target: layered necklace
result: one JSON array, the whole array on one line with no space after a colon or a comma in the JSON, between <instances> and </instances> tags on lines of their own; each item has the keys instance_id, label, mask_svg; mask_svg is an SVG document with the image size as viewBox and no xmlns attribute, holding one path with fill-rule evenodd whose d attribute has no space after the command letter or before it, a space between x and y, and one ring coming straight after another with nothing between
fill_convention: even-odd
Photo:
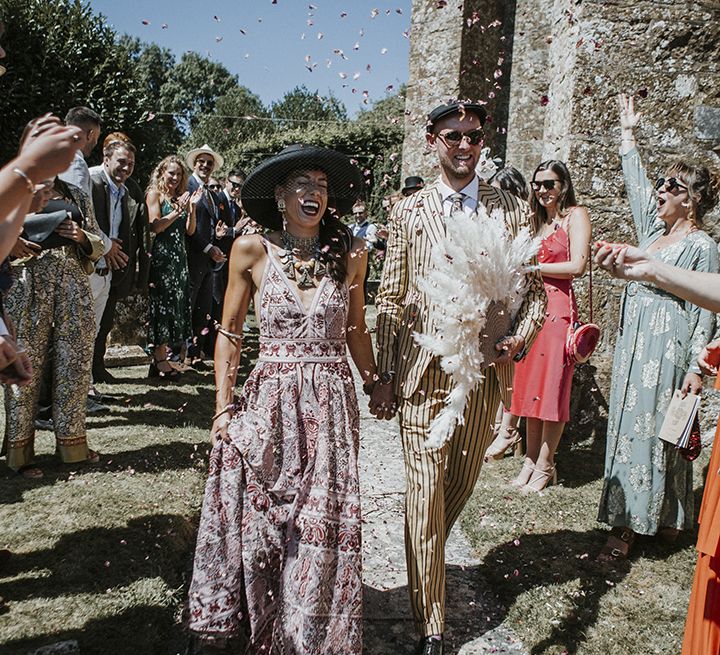
<instances>
[{"instance_id":1,"label":"layered necklace","mask_svg":"<svg viewBox=\"0 0 720 655\"><path fill-rule=\"evenodd\" d=\"M305 289L315 287L318 280L326 275L326 267L320 258L320 240L318 235L311 237L298 237L282 229L281 236L283 247L278 253L282 268L288 279L295 281L299 289Z\"/></svg>"}]
</instances>

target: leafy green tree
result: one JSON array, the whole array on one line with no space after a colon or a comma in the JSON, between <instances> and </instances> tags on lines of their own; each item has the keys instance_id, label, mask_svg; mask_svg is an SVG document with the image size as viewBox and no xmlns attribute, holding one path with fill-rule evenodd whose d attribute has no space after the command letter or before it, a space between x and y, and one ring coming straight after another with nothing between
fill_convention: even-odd
<instances>
[{"instance_id":1,"label":"leafy green tree","mask_svg":"<svg viewBox=\"0 0 720 655\"><path fill-rule=\"evenodd\" d=\"M190 51L183 54L180 61L174 66L160 92L160 105L175 113L181 129L185 131L195 128L203 115L211 113L215 107L217 100L238 86L237 76L233 75L223 66L195 52Z\"/></svg>"},{"instance_id":2,"label":"leafy green tree","mask_svg":"<svg viewBox=\"0 0 720 655\"><path fill-rule=\"evenodd\" d=\"M320 96L318 91L312 92L302 85L286 93L280 101L271 104L272 117L277 121L277 127L285 129L312 121L347 121L347 112L343 103L336 98L332 93L328 96Z\"/></svg>"},{"instance_id":3,"label":"leafy green tree","mask_svg":"<svg viewBox=\"0 0 720 655\"><path fill-rule=\"evenodd\" d=\"M202 115L183 145L183 151L208 143L214 149L222 154L227 163L225 169L235 166L238 151L243 144L259 136L271 133L275 129L269 112L258 96L245 87L237 85L226 94L217 99L215 110L211 113Z\"/></svg>"},{"instance_id":4,"label":"leafy green tree","mask_svg":"<svg viewBox=\"0 0 720 655\"><path fill-rule=\"evenodd\" d=\"M115 40L115 33L106 23L102 16L94 15L90 8L77 0L0 0L0 13L3 17L6 30L3 43L7 51L7 74L0 79L0 156L4 162L16 151L23 126L32 118L51 110L62 118L69 107L87 105L102 114L106 128L126 130L134 139L133 131L145 120L144 94L134 77L131 63Z\"/></svg>"}]
</instances>

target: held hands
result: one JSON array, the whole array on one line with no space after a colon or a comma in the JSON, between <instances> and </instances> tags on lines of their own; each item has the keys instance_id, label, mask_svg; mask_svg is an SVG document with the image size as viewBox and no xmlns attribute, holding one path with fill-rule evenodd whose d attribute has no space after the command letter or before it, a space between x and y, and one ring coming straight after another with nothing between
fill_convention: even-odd
<instances>
[{"instance_id":1,"label":"held hands","mask_svg":"<svg viewBox=\"0 0 720 655\"><path fill-rule=\"evenodd\" d=\"M525 338L519 335L506 336L494 346L496 350L501 353L495 361L496 364L503 364L512 360L517 354L521 352L525 344Z\"/></svg>"},{"instance_id":2,"label":"held hands","mask_svg":"<svg viewBox=\"0 0 720 655\"><path fill-rule=\"evenodd\" d=\"M69 216L59 224L55 231L58 234L63 237L71 240L77 243L83 242L85 238L83 231L79 227Z\"/></svg>"},{"instance_id":3,"label":"held hands","mask_svg":"<svg viewBox=\"0 0 720 655\"><path fill-rule=\"evenodd\" d=\"M369 410L372 415L381 420L388 420L393 418L397 412L398 405L394 390L393 382L385 383L378 381L374 386L369 403Z\"/></svg>"},{"instance_id":4,"label":"held hands","mask_svg":"<svg viewBox=\"0 0 720 655\"><path fill-rule=\"evenodd\" d=\"M646 252L636 247L625 244L610 243L603 241L599 241L595 243L595 251L594 260L597 265L610 273L613 277L634 281L650 281L654 265L654 259Z\"/></svg>"},{"instance_id":5,"label":"held hands","mask_svg":"<svg viewBox=\"0 0 720 655\"><path fill-rule=\"evenodd\" d=\"M709 343L701 352L698 358L698 365L703 372L704 373L711 376L718 376L718 368L720 365L720 338Z\"/></svg>"},{"instance_id":6,"label":"held hands","mask_svg":"<svg viewBox=\"0 0 720 655\"><path fill-rule=\"evenodd\" d=\"M115 239L111 239L112 244L110 250L105 254L105 258L111 270L120 270L125 268L129 260L128 255L124 253L121 246L122 240L113 238Z\"/></svg>"},{"instance_id":7,"label":"held hands","mask_svg":"<svg viewBox=\"0 0 720 655\"><path fill-rule=\"evenodd\" d=\"M620 122L623 132L632 132L637 125L639 124L641 116L641 112L634 112L634 97L621 93L617 96L620 118Z\"/></svg>"}]
</instances>

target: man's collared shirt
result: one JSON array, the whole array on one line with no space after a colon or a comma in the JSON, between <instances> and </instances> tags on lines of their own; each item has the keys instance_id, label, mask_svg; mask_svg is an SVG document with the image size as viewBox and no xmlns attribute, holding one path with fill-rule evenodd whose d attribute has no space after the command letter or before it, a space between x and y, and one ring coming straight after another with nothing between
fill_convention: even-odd
<instances>
[{"instance_id":1,"label":"man's collared shirt","mask_svg":"<svg viewBox=\"0 0 720 655\"><path fill-rule=\"evenodd\" d=\"M119 186L112 180L103 167L103 173L108 184L110 198L109 235L104 234L101 230L104 246L104 254L108 253L112 245L112 239L117 239L119 235L122 218L122 201L127 191L124 184ZM104 256L97 263L96 268L107 268L108 266Z\"/></svg>"},{"instance_id":2,"label":"man's collared shirt","mask_svg":"<svg viewBox=\"0 0 720 655\"><path fill-rule=\"evenodd\" d=\"M463 211L466 215L471 216L475 214L478 205L479 183L478 177L474 176L472 180L459 192L464 195L463 202ZM452 201L452 196L458 192L450 188L441 178L438 187L442 199L443 215L447 218L451 217Z\"/></svg>"}]
</instances>

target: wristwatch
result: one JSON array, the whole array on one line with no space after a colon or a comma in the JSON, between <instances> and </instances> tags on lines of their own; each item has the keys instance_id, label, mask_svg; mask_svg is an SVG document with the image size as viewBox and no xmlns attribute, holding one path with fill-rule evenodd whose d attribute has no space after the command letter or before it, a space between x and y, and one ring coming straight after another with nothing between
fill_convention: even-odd
<instances>
[{"instance_id":1,"label":"wristwatch","mask_svg":"<svg viewBox=\"0 0 720 655\"><path fill-rule=\"evenodd\" d=\"M395 373L394 371L386 371L379 374L378 381L382 384L388 384L392 382L394 377Z\"/></svg>"}]
</instances>

